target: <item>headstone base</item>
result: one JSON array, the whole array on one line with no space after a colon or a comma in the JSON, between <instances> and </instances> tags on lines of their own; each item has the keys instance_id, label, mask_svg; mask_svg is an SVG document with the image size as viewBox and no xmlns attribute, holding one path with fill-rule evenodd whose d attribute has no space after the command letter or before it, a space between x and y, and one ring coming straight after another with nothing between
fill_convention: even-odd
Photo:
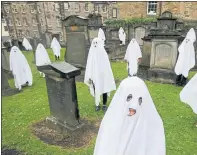
<instances>
[{"instance_id":1,"label":"headstone base","mask_svg":"<svg viewBox=\"0 0 197 155\"><path fill-rule=\"evenodd\" d=\"M68 124L65 122L60 121L58 118L52 116L48 116L46 119L46 121L49 127L50 127L56 130L61 132L62 133L66 132L65 133L69 130L70 131L74 131L80 129L83 125L84 127L84 123L81 121L79 121L79 124L75 126L72 126Z\"/></svg>"},{"instance_id":2,"label":"headstone base","mask_svg":"<svg viewBox=\"0 0 197 155\"><path fill-rule=\"evenodd\" d=\"M176 73L175 75L174 71L166 69L165 69L152 68L148 70L148 80L154 82L162 83L175 84L176 82Z\"/></svg>"}]
</instances>

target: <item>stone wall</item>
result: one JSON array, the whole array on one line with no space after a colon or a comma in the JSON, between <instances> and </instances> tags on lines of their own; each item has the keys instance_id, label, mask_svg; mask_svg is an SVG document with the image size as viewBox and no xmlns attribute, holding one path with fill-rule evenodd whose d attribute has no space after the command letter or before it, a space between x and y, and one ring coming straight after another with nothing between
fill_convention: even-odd
<instances>
[{"instance_id":1,"label":"stone wall","mask_svg":"<svg viewBox=\"0 0 197 155\"><path fill-rule=\"evenodd\" d=\"M156 16L157 16L161 15L159 14L165 11L169 11L173 13L174 16L180 18L185 19L196 20L197 18L197 2L193 1L194 2L175 2L171 1L169 2L165 1L159 2L158 0L157 5L157 9ZM147 2L131 2L127 1L129 2L118 2L116 5L118 9L118 19L133 18L143 17L147 17L151 16L147 14Z\"/></svg>"},{"instance_id":2,"label":"stone wall","mask_svg":"<svg viewBox=\"0 0 197 155\"><path fill-rule=\"evenodd\" d=\"M197 18L197 2L193 2L195 1L191 2L162 2L162 12L167 11L168 11L172 12L174 16L180 18L185 19L196 20Z\"/></svg>"}]
</instances>

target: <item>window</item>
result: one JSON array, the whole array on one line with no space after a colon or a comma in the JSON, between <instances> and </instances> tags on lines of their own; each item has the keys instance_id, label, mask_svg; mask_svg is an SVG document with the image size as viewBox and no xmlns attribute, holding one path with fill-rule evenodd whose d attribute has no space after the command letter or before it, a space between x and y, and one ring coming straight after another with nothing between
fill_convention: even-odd
<instances>
[{"instance_id":1,"label":"window","mask_svg":"<svg viewBox=\"0 0 197 155\"><path fill-rule=\"evenodd\" d=\"M37 37L38 36L36 31L34 31L33 35L36 39Z\"/></svg>"},{"instance_id":2,"label":"window","mask_svg":"<svg viewBox=\"0 0 197 155\"><path fill-rule=\"evenodd\" d=\"M41 10L39 5L37 5L38 14L39 13L41 13Z\"/></svg>"},{"instance_id":3,"label":"window","mask_svg":"<svg viewBox=\"0 0 197 155\"><path fill-rule=\"evenodd\" d=\"M34 13L35 10L33 5L30 5L30 9L31 13Z\"/></svg>"},{"instance_id":4,"label":"window","mask_svg":"<svg viewBox=\"0 0 197 155\"><path fill-rule=\"evenodd\" d=\"M43 19L40 20L41 26L45 26L44 25Z\"/></svg>"},{"instance_id":5,"label":"window","mask_svg":"<svg viewBox=\"0 0 197 155\"><path fill-rule=\"evenodd\" d=\"M68 2L64 2L64 9L67 10L69 9L69 3Z\"/></svg>"},{"instance_id":6,"label":"window","mask_svg":"<svg viewBox=\"0 0 197 155\"><path fill-rule=\"evenodd\" d=\"M89 10L89 8L88 3L85 3L85 11L88 12Z\"/></svg>"},{"instance_id":7,"label":"window","mask_svg":"<svg viewBox=\"0 0 197 155\"><path fill-rule=\"evenodd\" d=\"M157 1L150 1L148 2L147 3L147 14L152 15L156 15L157 9Z\"/></svg>"},{"instance_id":8,"label":"window","mask_svg":"<svg viewBox=\"0 0 197 155\"><path fill-rule=\"evenodd\" d=\"M113 8L112 12L112 16L113 18L117 18L117 8Z\"/></svg>"},{"instance_id":9,"label":"window","mask_svg":"<svg viewBox=\"0 0 197 155\"><path fill-rule=\"evenodd\" d=\"M100 10L99 9L99 5L95 4L94 6L94 10L95 12L99 12Z\"/></svg>"},{"instance_id":10,"label":"window","mask_svg":"<svg viewBox=\"0 0 197 155\"><path fill-rule=\"evenodd\" d=\"M58 17L56 20L57 20L57 27L61 27L61 21Z\"/></svg>"},{"instance_id":11,"label":"window","mask_svg":"<svg viewBox=\"0 0 197 155\"><path fill-rule=\"evenodd\" d=\"M6 26L4 26L4 31L8 31L8 27Z\"/></svg>"},{"instance_id":12,"label":"window","mask_svg":"<svg viewBox=\"0 0 197 155\"><path fill-rule=\"evenodd\" d=\"M107 11L107 6L105 5L102 6L102 11L105 12Z\"/></svg>"},{"instance_id":13,"label":"window","mask_svg":"<svg viewBox=\"0 0 197 155\"><path fill-rule=\"evenodd\" d=\"M79 3L75 3L75 10L76 12L80 12L80 7Z\"/></svg>"},{"instance_id":14,"label":"window","mask_svg":"<svg viewBox=\"0 0 197 155\"><path fill-rule=\"evenodd\" d=\"M55 11L59 11L59 4L57 3L55 3Z\"/></svg>"},{"instance_id":15,"label":"window","mask_svg":"<svg viewBox=\"0 0 197 155\"><path fill-rule=\"evenodd\" d=\"M6 13L9 13L9 6L5 6L4 8Z\"/></svg>"},{"instance_id":16,"label":"window","mask_svg":"<svg viewBox=\"0 0 197 155\"><path fill-rule=\"evenodd\" d=\"M17 13L18 12L17 7L18 6L14 5L12 7L12 11L13 13Z\"/></svg>"},{"instance_id":17,"label":"window","mask_svg":"<svg viewBox=\"0 0 197 155\"><path fill-rule=\"evenodd\" d=\"M21 5L21 11L22 13L26 13L26 11L24 5Z\"/></svg>"},{"instance_id":18,"label":"window","mask_svg":"<svg viewBox=\"0 0 197 155\"><path fill-rule=\"evenodd\" d=\"M36 21L34 17L32 20L33 24L33 26L36 26Z\"/></svg>"},{"instance_id":19,"label":"window","mask_svg":"<svg viewBox=\"0 0 197 155\"><path fill-rule=\"evenodd\" d=\"M21 26L21 22L18 17L15 22L17 26Z\"/></svg>"},{"instance_id":20,"label":"window","mask_svg":"<svg viewBox=\"0 0 197 155\"><path fill-rule=\"evenodd\" d=\"M23 33L22 30L19 30L18 32L18 36L21 37L22 37Z\"/></svg>"},{"instance_id":21,"label":"window","mask_svg":"<svg viewBox=\"0 0 197 155\"><path fill-rule=\"evenodd\" d=\"M24 26L28 26L26 18L23 18L23 20Z\"/></svg>"}]
</instances>

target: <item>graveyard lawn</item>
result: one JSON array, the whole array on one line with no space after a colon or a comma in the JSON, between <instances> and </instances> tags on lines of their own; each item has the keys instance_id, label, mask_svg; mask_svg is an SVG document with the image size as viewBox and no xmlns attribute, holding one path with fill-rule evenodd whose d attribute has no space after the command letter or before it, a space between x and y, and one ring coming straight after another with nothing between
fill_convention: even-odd
<instances>
[{"instance_id":1,"label":"graveyard lawn","mask_svg":"<svg viewBox=\"0 0 197 155\"><path fill-rule=\"evenodd\" d=\"M71 148L67 149L63 149L60 147L46 144L39 140L31 131L32 124L40 121L50 114L46 89L45 79L40 76L36 68L35 64L32 63L33 57L33 52L23 52L29 62L33 75L33 83L32 87L24 87L21 93L8 97L2 97L2 146L11 149L31 155L92 155L96 137L93 138L89 145L83 148L75 149ZM197 153L197 128L194 126L197 121L197 117L187 105L180 102L179 98L179 94L182 88L173 85L154 83L147 81L146 82L157 109L162 118L164 123L166 139L167 155L193 155ZM104 115L102 111L96 113L94 110L94 100L90 95L86 86L82 83L77 83L77 90L78 100L81 117L93 121L101 120ZM122 62L112 62L112 66L115 79L123 80L127 75L126 64ZM56 60L50 48L48 52L52 61ZM64 60L65 49L61 49L61 56L60 60ZM11 87L14 87L14 83L12 79L9 82ZM107 104L109 104L114 93L113 92ZM190 78L196 73L191 71Z\"/></svg>"}]
</instances>

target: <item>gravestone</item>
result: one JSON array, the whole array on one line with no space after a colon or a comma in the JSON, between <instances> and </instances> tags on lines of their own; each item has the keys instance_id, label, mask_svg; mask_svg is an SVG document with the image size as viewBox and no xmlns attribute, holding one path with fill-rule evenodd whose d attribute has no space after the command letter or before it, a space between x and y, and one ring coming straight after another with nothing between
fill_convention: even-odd
<instances>
[{"instance_id":1,"label":"gravestone","mask_svg":"<svg viewBox=\"0 0 197 155\"><path fill-rule=\"evenodd\" d=\"M147 30L143 27L139 26L140 27L136 27L135 30L135 38L139 45L142 46L143 46L143 40L142 39L145 35L145 31Z\"/></svg>"},{"instance_id":2,"label":"gravestone","mask_svg":"<svg viewBox=\"0 0 197 155\"><path fill-rule=\"evenodd\" d=\"M13 76L10 70L10 65L9 56L7 50L7 49L2 43L1 48L1 53L2 65L1 65L4 70L7 74L8 78L13 78Z\"/></svg>"},{"instance_id":3,"label":"gravestone","mask_svg":"<svg viewBox=\"0 0 197 155\"><path fill-rule=\"evenodd\" d=\"M33 63L35 64L36 62L36 58L35 54L38 43L39 43L37 39L35 38L28 38L29 41L32 47L33 51L33 56L34 58L32 62Z\"/></svg>"},{"instance_id":4,"label":"gravestone","mask_svg":"<svg viewBox=\"0 0 197 155\"><path fill-rule=\"evenodd\" d=\"M87 58L89 49L87 48L90 47L90 42L88 34L88 19L80 16L74 15L72 15L63 20L63 24L66 30L66 40L67 38L66 46L65 61L73 65L84 69L86 66Z\"/></svg>"},{"instance_id":5,"label":"gravestone","mask_svg":"<svg viewBox=\"0 0 197 155\"><path fill-rule=\"evenodd\" d=\"M16 89L12 89L9 84L8 81L8 75L11 74L9 67L9 63L6 55L8 55L4 53L7 52L4 46L2 44L1 55L1 60L2 64L1 71L2 78L1 85L2 96L10 96L16 94L18 91Z\"/></svg>"},{"instance_id":6,"label":"gravestone","mask_svg":"<svg viewBox=\"0 0 197 155\"><path fill-rule=\"evenodd\" d=\"M165 83L175 83L176 77L176 75L174 71L174 67L175 67L178 54L178 43L181 38L181 34L176 28L176 21L177 19L172 17L172 12L171 14L168 10L161 15L161 17L157 18L157 22L156 27L151 29L149 34L148 35L149 38L151 38L152 45L151 50L150 64L150 68L148 71L148 79L151 81Z\"/></svg>"},{"instance_id":7,"label":"gravestone","mask_svg":"<svg viewBox=\"0 0 197 155\"><path fill-rule=\"evenodd\" d=\"M151 49L152 45L151 38L149 37L144 37L143 39L142 37L143 43L142 52L142 56L140 65L148 67L150 67L150 63Z\"/></svg>"},{"instance_id":8,"label":"gravestone","mask_svg":"<svg viewBox=\"0 0 197 155\"><path fill-rule=\"evenodd\" d=\"M91 43L93 39L98 36L98 34L99 28L100 28L104 29L102 30L105 31L105 27L103 27L102 20L102 16L100 14L92 13L94 14L89 14L88 17L88 32L90 40Z\"/></svg>"},{"instance_id":9,"label":"gravestone","mask_svg":"<svg viewBox=\"0 0 197 155\"><path fill-rule=\"evenodd\" d=\"M38 70L45 73L45 77L48 95L49 104L51 116L47 117L47 121L51 122L53 126L54 125L56 124L61 128L65 128L73 131L83 126L83 124L79 119L79 115L78 104L76 87L75 80L75 76L81 75L80 74L80 69L77 68L65 62L56 62L49 65L43 66L37 66Z\"/></svg>"},{"instance_id":10,"label":"gravestone","mask_svg":"<svg viewBox=\"0 0 197 155\"><path fill-rule=\"evenodd\" d=\"M44 35L45 35L46 44L46 48L50 48L51 46L52 38L51 33L47 32L46 31Z\"/></svg>"}]
</instances>

